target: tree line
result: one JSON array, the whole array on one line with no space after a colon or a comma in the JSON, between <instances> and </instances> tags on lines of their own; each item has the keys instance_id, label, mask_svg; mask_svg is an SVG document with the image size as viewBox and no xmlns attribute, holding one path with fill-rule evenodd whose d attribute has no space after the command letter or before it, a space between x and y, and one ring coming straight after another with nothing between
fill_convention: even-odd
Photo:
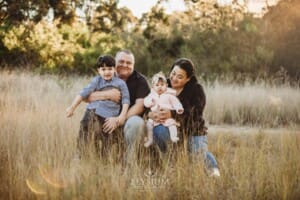
<instances>
[{"instance_id":1,"label":"tree line","mask_svg":"<svg viewBox=\"0 0 300 200\"><path fill-rule=\"evenodd\" d=\"M0 62L2 68L25 68L43 73L95 73L94 63L99 54L113 54L120 49L125 48L131 49L136 57L136 69L149 76L158 71L167 72L172 62L179 57L187 57L192 59L195 63L198 73L205 78L212 78L230 75L236 77L280 77L300 80L300 31L300 2L296 0L282 0L273 6L269 6L267 0L263 16L257 17L252 13L247 12L247 7L240 1L234 0L231 5L219 5L217 1L203 0L185 0L186 10L167 14L163 6L167 0L159 0L151 9L140 18L135 17L127 7L119 7L117 0L25 0L21 1L11 0L0 0Z\"/></svg>"}]
</instances>

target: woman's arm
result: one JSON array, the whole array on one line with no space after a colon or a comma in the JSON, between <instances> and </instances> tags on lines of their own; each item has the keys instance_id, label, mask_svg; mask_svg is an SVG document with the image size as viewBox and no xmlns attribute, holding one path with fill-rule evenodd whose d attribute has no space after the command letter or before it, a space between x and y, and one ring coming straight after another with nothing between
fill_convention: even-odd
<instances>
[{"instance_id":1,"label":"woman's arm","mask_svg":"<svg viewBox=\"0 0 300 200\"><path fill-rule=\"evenodd\" d=\"M206 99L204 91L201 85L200 84L196 84L193 90L194 91L193 94L194 94L190 101L191 107L189 113L186 113L185 116L188 121L188 122L187 126L193 135L205 135L206 133L205 121L203 117L203 114L206 102Z\"/></svg>"},{"instance_id":2,"label":"woman's arm","mask_svg":"<svg viewBox=\"0 0 300 200\"><path fill-rule=\"evenodd\" d=\"M197 116L201 117L203 116L203 112L206 104L206 97L203 88L200 84L196 84L193 91L194 91L194 98L191 99L191 104L194 108L194 112L196 112Z\"/></svg>"}]
</instances>

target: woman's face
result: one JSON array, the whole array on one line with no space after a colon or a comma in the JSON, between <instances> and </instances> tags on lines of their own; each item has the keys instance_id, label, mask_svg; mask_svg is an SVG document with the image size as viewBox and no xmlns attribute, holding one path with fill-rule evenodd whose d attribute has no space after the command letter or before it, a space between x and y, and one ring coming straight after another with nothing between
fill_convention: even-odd
<instances>
[{"instance_id":1,"label":"woman's face","mask_svg":"<svg viewBox=\"0 0 300 200\"><path fill-rule=\"evenodd\" d=\"M174 67L171 72L170 75L170 79L171 85L173 89L182 89L185 85L190 79L187 75L186 71L182 69L178 66L174 66Z\"/></svg>"}]
</instances>

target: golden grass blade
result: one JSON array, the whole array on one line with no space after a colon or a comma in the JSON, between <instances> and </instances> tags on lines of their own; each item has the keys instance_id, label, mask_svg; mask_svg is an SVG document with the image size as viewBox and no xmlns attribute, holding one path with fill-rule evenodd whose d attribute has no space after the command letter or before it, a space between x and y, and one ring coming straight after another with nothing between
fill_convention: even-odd
<instances>
[{"instance_id":1,"label":"golden grass blade","mask_svg":"<svg viewBox=\"0 0 300 200\"><path fill-rule=\"evenodd\" d=\"M26 183L28 187L31 191L32 192L38 195L45 195L46 193L46 191L45 191L37 185L27 179L26 178Z\"/></svg>"},{"instance_id":2,"label":"golden grass blade","mask_svg":"<svg viewBox=\"0 0 300 200\"><path fill-rule=\"evenodd\" d=\"M40 174L41 176L47 183L56 188L63 188L67 187L67 184L62 180L57 180L59 179L55 177L55 174L51 173L47 169L40 166L39 169Z\"/></svg>"}]
</instances>

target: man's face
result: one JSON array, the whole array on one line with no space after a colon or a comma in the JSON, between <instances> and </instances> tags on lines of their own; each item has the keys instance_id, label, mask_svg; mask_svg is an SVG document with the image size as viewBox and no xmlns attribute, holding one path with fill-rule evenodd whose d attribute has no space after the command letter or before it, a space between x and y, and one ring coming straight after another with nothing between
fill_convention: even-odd
<instances>
[{"instance_id":1,"label":"man's face","mask_svg":"<svg viewBox=\"0 0 300 200\"><path fill-rule=\"evenodd\" d=\"M134 69L134 59L133 55L122 52L121 52L117 54L116 59L116 70L117 74L121 79L125 80L129 79L128 78L132 73Z\"/></svg>"}]
</instances>

